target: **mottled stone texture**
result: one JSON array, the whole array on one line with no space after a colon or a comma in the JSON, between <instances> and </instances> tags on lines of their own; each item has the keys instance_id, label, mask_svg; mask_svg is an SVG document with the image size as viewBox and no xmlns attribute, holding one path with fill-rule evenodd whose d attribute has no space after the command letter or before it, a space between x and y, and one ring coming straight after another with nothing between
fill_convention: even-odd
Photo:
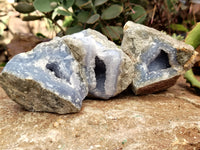
<instances>
[{"instance_id":1,"label":"mottled stone texture","mask_svg":"<svg viewBox=\"0 0 200 150\"><path fill-rule=\"evenodd\" d=\"M1 85L7 93L9 97L21 105L26 109L32 111L40 111L53 112L61 114L77 112L81 110L82 101L88 93L87 83L86 82L81 71L82 70L79 64L73 57L69 49L66 45L61 38L56 38L51 41L42 43L37 46L31 51L26 53L22 53L17 55L7 63L6 67L5 67L0 75L0 83Z\"/></svg>"},{"instance_id":2,"label":"mottled stone texture","mask_svg":"<svg viewBox=\"0 0 200 150\"><path fill-rule=\"evenodd\" d=\"M21 53L10 60L0 75L0 83L11 99L23 106L26 109L32 111L39 111L52 112L61 114L77 112L81 110L82 102L87 95L93 97L107 99L116 95L126 89L132 81L133 75L133 65L131 59L120 49L112 42L100 33L90 29L75 34L53 39L49 42L41 43L31 51L26 53ZM66 46L69 45L70 49Z\"/></svg>"},{"instance_id":3,"label":"mottled stone texture","mask_svg":"<svg viewBox=\"0 0 200 150\"><path fill-rule=\"evenodd\" d=\"M42 43L29 52L17 55L9 61L0 75L0 84L4 89L10 98L21 105L26 109L32 111L39 111L52 112L61 114L78 112L81 108L82 102L86 96L104 99L108 99L115 96L123 91L131 84L136 95L141 94L145 94L157 92L166 89L171 86L174 85L179 76L192 66L195 60L196 53L192 47L174 39L167 35L151 28L131 22L127 22L124 28L124 34L121 49L103 35L95 30L89 29L70 35L65 36L61 38L56 38L48 42Z\"/></svg>"},{"instance_id":4,"label":"mottled stone texture","mask_svg":"<svg viewBox=\"0 0 200 150\"><path fill-rule=\"evenodd\" d=\"M65 41L70 48L75 57L81 64L85 70L86 77L88 82L89 90L89 96L105 99L107 99L116 95L126 89L130 84L132 80L133 76L133 66L132 62L128 56L112 42L107 39L107 37L96 31L91 29L88 29L81 32L70 35L63 37Z\"/></svg>"},{"instance_id":5,"label":"mottled stone texture","mask_svg":"<svg viewBox=\"0 0 200 150\"><path fill-rule=\"evenodd\" d=\"M195 56L197 55L192 46L185 44L184 42L178 41L167 35L161 32L143 25L137 24L129 21L125 24L124 29L124 35L121 48L126 53L130 56L134 64L134 75L132 84L133 90L136 94L145 94L157 92L165 89L175 84L175 82L179 76L192 66L195 60Z\"/></svg>"}]
</instances>

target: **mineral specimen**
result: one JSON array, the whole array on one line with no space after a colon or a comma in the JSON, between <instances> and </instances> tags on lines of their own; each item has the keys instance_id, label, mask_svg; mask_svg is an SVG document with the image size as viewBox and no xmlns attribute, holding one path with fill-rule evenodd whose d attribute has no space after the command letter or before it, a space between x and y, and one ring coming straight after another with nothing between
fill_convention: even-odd
<instances>
[{"instance_id":1,"label":"mineral specimen","mask_svg":"<svg viewBox=\"0 0 200 150\"><path fill-rule=\"evenodd\" d=\"M120 49L112 42L107 39L107 37L96 31L91 29L88 29L81 32L70 35L63 37L65 41L70 48L75 57L81 64L85 70L86 77L88 82L89 90L89 96L105 99L107 99L116 95L126 89L130 84L132 80L133 76L133 65L129 57Z\"/></svg>"},{"instance_id":2,"label":"mineral specimen","mask_svg":"<svg viewBox=\"0 0 200 150\"><path fill-rule=\"evenodd\" d=\"M185 72L186 70L190 68L195 61L194 57L198 54L194 50L192 46L185 44L184 42L178 41L167 35L161 32L143 25L137 24L130 21L125 24L124 29L124 35L121 47L123 51L129 55L133 62L134 70L134 75L132 85L133 90L136 95L152 93L160 91L166 89L171 86L174 85L179 76Z\"/></svg>"},{"instance_id":3,"label":"mineral specimen","mask_svg":"<svg viewBox=\"0 0 200 150\"><path fill-rule=\"evenodd\" d=\"M73 57L69 49L65 43L64 43L62 38L56 38L50 41L42 43L35 47L32 51L25 53L18 54L9 61L6 66L3 70L0 76L0 83L4 89L7 93L9 97L21 105L26 109L30 111L39 111L52 112L61 114L78 112L81 109L82 101L88 93L87 83L82 72L82 70L79 64Z\"/></svg>"}]
</instances>

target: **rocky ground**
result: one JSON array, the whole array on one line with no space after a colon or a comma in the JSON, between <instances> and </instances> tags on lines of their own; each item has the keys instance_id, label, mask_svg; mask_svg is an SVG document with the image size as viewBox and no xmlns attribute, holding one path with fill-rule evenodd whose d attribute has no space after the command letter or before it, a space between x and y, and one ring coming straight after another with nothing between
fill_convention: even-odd
<instances>
[{"instance_id":1,"label":"rocky ground","mask_svg":"<svg viewBox=\"0 0 200 150\"><path fill-rule=\"evenodd\" d=\"M3 150L73 150L124 150L130 150L134 149L141 150L149 149L176 150L187 150L200 149L200 97L186 84L184 79L181 77L176 84L176 85L163 92L144 96L134 96L130 90L125 91L120 95L110 100L106 101L92 100L86 99L83 103L83 107L80 113L64 115L60 115L48 113L29 112L25 110L20 106L7 97L4 91L0 87L0 149Z\"/></svg>"}]
</instances>

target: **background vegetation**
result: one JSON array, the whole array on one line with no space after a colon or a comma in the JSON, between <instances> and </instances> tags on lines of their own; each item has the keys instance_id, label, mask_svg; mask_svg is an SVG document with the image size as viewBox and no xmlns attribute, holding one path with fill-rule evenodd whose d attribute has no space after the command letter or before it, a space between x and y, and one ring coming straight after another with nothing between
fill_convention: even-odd
<instances>
[{"instance_id":1,"label":"background vegetation","mask_svg":"<svg viewBox=\"0 0 200 150\"><path fill-rule=\"evenodd\" d=\"M48 23L52 25L49 26L56 26L55 30L56 34L61 36L67 34L71 34L82 30L87 28L91 28L100 31L112 40L119 44L122 39L122 28L125 23L129 20L149 26L157 29L162 30L170 34L174 33L179 34L183 34L189 31L194 24L200 19L199 8L193 2L193 5L190 1L178 0L121 0L17 0L15 4L12 4L16 11L20 13L20 18L24 21L31 21L44 19L48 19ZM45 33L41 33L38 35L45 34Z\"/></svg>"}]
</instances>

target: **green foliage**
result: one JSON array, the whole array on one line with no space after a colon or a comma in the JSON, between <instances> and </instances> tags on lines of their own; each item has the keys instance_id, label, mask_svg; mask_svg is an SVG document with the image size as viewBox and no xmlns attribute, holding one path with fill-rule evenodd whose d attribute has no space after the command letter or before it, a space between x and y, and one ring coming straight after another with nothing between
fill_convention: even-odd
<instances>
[{"instance_id":1,"label":"green foliage","mask_svg":"<svg viewBox=\"0 0 200 150\"><path fill-rule=\"evenodd\" d=\"M115 4L110 6L104 10L103 11L101 17L103 20L108 20L113 19L119 16L123 10L123 7L119 5Z\"/></svg>"},{"instance_id":2,"label":"green foliage","mask_svg":"<svg viewBox=\"0 0 200 150\"><path fill-rule=\"evenodd\" d=\"M198 11L196 12L195 7L190 7L194 5L187 1L184 2L180 0L162 0L152 1L148 0L149 4L147 7L148 11L149 6L153 7L152 8L152 12L148 13L148 17L150 13L151 15L151 21L149 21L147 25L157 29L160 30L166 31L169 34L175 33L180 34L184 33L190 30L191 30L192 26L200 19L198 14L197 13ZM146 5L144 6L145 10L146 10ZM133 0L135 1L137 0Z\"/></svg>"},{"instance_id":3,"label":"green foliage","mask_svg":"<svg viewBox=\"0 0 200 150\"><path fill-rule=\"evenodd\" d=\"M178 40L183 41L184 40L184 36L180 35L177 35L175 32L174 34L173 32L172 37Z\"/></svg>"},{"instance_id":4,"label":"green foliage","mask_svg":"<svg viewBox=\"0 0 200 150\"><path fill-rule=\"evenodd\" d=\"M72 34L80 31L83 30L82 26L78 25L74 25L76 26L69 27L66 32L66 34Z\"/></svg>"},{"instance_id":5,"label":"green foliage","mask_svg":"<svg viewBox=\"0 0 200 150\"><path fill-rule=\"evenodd\" d=\"M170 25L171 29L172 29L176 31L179 31L188 32L188 29L182 24L172 24Z\"/></svg>"},{"instance_id":6,"label":"green foliage","mask_svg":"<svg viewBox=\"0 0 200 150\"><path fill-rule=\"evenodd\" d=\"M200 81L197 80L191 68L190 70L189 70L184 74L184 78L186 79L189 84L190 82L191 87L195 89L196 91L200 91Z\"/></svg>"},{"instance_id":7,"label":"green foliage","mask_svg":"<svg viewBox=\"0 0 200 150\"><path fill-rule=\"evenodd\" d=\"M21 10L14 8L21 13L29 13L28 16L24 16L23 19L25 21L31 21L43 18L44 17L50 20L54 24L59 27L62 32L66 34L71 34L82 30L87 28L91 28L100 31L112 40L116 41L120 41L123 33L122 27L129 19L138 23L144 23L147 17L147 13L145 9L140 5L133 3L129 0L120 1L112 0L111 1L105 0L35 0L32 2L24 2L29 8L30 6L34 9L29 9L29 11ZM44 14L43 16L37 16L31 14L34 10L38 10ZM63 22L62 26L58 25L57 21L61 19ZM22 2L19 2L16 6L21 5Z\"/></svg>"},{"instance_id":8,"label":"green foliage","mask_svg":"<svg viewBox=\"0 0 200 150\"><path fill-rule=\"evenodd\" d=\"M77 15L77 20L81 23L86 23L87 21L90 17L90 13L87 11L80 11Z\"/></svg>"},{"instance_id":9,"label":"green foliage","mask_svg":"<svg viewBox=\"0 0 200 150\"><path fill-rule=\"evenodd\" d=\"M136 13L131 15L132 20L138 23L143 23L144 22L147 15L146 11L145 10L142 6L135 6L133 9L135 12Z\"/></svg>"},{"instance_id":10,"label":"green foliage","mask_svg":"<svg viewBox=\"0 0 200 150\"><path fill-rule=\"evenodd\" d=\"M108 37L111 39L116 40L120 39L122 34L123 34L123 31L122 27L118 26L107 26L102 28L102 32Z\"/></svg>"},{"instance_id":11,"label":"green foliage","mask_svg":"<svg viewBox=\"0 0 200 150\"><path fill-rule=\"evenodd\" d=\"M36 9L42 12L49 12L56 8L58 6L57 2L58 4L58 0L35 0L33 4L35 8Z\"/></svg>"},{"instance_id":12,"label":"green foliage","mask_svg":"<svg viewBox=\"0 0 200 150\"><path fill-rule=\"evenodd\" d=\"M90 16L88 20L85 22L88 24L93 24L99 20L100 16L99 14L95 14L91 16Z\"/></svg>"},{"instance_id":13,"label":"green foliage","mask_svg":"<svg viewBox=\"0 0 200 150\"><path fill-rule=\"evenodd\" d=\"M185 40L186 43L191 45L196 49L200 44L200 22L198 23L197 23L195 27L189 32Z\"/></svg>"},{"instance_id":14,"label":"green foliage","mask_svg":"<svg viewBox=\"0 0 200 150\"><path fill-rule=\"evenodd\" d=\"M50 20L53 24L59 28L62 33L67 34L71 34L78 31L81 29L91 28L101 32L115 42L120 43L122 35L122 28L125 23L129 20L150 26L159 30L163 30L170 34L175 32L179 34L184 32L188 32L192 26L195 22L193 14L188 14L190 8L178 0L160 0L156 1L144 0L120 0L122 1L114 0L53 0L21 0L14 7L18 12L29 14L26 16L22 17L24 21L31 21L43 18L44 17ZM35 14L31 14L36 10L40 11L44 15L36 17ZM57 23L58 19L63 21L63 26Z\"/></svg>"},{"instance_id":15,"label":"green foliage","mask_svg":"<svg viewBox=\"0 0 200 150\"><path fill-rule=\"evenodd\" d=\"M108 1L109 0L95 0L94 2L94 6L98 6L102 5Z\"/></svg>"},{"instance_id":16,"label":"green foliage","mask_svg":"<svg viewBox=\"0 0 200 150\"><path fill-rule=\"evenodd\" d=\"M41 16L31 15L32 16L28 15L30 16L25 16L21 19L24 21L32 21L41 19L45 16Z\"/></svg>"},{"instance_id":17,"label":"green foliage","mask_svg":"<svg viewBox=\"0 0 200 150\"><path fill-rule=\"evenodd\" d=\"M36 8L32 7L34 6L26 2L19 2L16 6L12 6L16 9L15 10L21 13L30 13L36 10L34 9Z\"/></svg>"},{"instance_id":18,"label":"green foliage","mask_svg":"<svg viewBox=\"0 0 200 150\"><path fill-rule=\"evenodd\" d=\"M61 0L61 3L63 7L67 10L68 9L73 5L75 0Z\"/></svg>"},{"instance_id":19,"label":"green foliage","mask_svg":"<svg viewBox=\"0 0 200 150\"><path fill-rule=\"evenodd\" d=\"M180 1L178 0L165 0L165 2L167 5L169 11L172 12L176 12L176 8L175 5Z\"/></svg>"},{"instance_id":20,"label":"green foliage","mask_svg":"<svg viewBox=\"0 0 200 150\"><path fill-rule=\"evenodd\" d=\"M63 27L69 27L70 25L73 21L73 20L72 16L66 16L63 22Z\"/></svg>"},{"instance_id":21,"label":"green foliage","mask_svg":"<svg viewBox=\"0 0 200 150\"><path fill-rule=\"evenodd\" d=\"M0 67L3 67L7 64L4 62L2 63L0 63Z\"/></svg>"},{"instance_id":22,"label":"green foliage","mask_svg":"<svg viewBox=\"0 0 200 150\"><path fill-rule=\"evenodd\" d=\"M57 10L57 14L59 14L65 16L71 16L71 13L68 12L64 10L58 9Z\"/></svg>"},{"instance_id":23,"label":"green foliage","mask_svg":"<svg viewBox=\"0 0 200 150\"><path fill-rule=\"evenodd\" d=\"M200 23L198 23L188 34L185 40L186 43L191 45L196 49L200 44ZM184 77L187 81L188 83L189 81L190 85L198 91L200 91L200 81L197 80L193 73L192 69L191 69L185 73Z\"/></svg>"},{"instance_id":24,"label":"green foliage","mask_svg":"<svg viewBox=\"0 0 200 150\"><path fill-rule=\"evenodd\" d=\"M91 1L89 0L76 0L75 3L75 5L79 7L80 8L90 8L91 6Z\"/></svg>"}]
</instances>

